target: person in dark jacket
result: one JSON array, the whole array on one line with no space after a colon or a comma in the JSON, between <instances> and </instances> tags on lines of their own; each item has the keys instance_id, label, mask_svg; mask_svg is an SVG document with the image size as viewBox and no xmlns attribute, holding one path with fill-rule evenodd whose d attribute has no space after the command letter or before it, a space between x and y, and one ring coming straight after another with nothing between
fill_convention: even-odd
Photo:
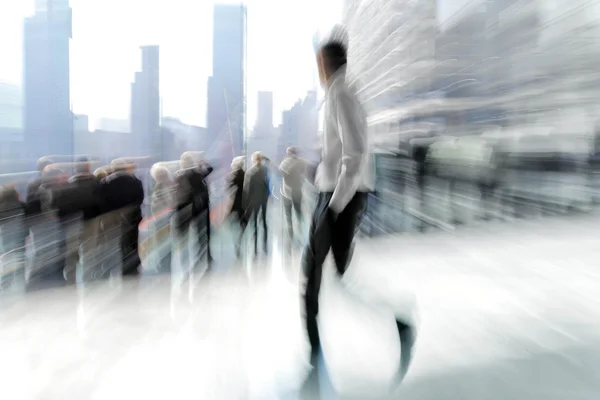
<instances>
[{"instance_id":1,"label":"person in dark jacket","mask_svg":"<svg viewBox=\"0 0 600 400\"><path fill-rule=\"evenodd\" d=\"M25 240L26 234L24 224L24 220L25 204L20 201L18 193L13 186L7 185L0 188L0 223L1 237L0 254L5 253L14 249L25 245Z\"/></svg>"},{"instance_id":2,"label":"person in dark jacket","mask_svg":"<svg viewBox=\"0 0 600 400\"><path fill-rule=\"evenodd\" d=\"M25 204L26 206L26 213L27 217L32 217L41 214L41 201L39 197L40 193L39 189L42 184L44 180L44 172L49 166L53 164L52 160L48 158L41 158L37 163L37 169L39 173L38 177L37 177L30 181L27 187L26 200Z\"/></svg>"},{"instance_id":3,"label":"person in dark jacket","mask_svg":"<svg viewBox=\"0 0 600 400\"><path fill-rule=\"evenodd\" d=\"M210 244L211 240L211 229L210 206L210 188L208 180L209 177L213 171L213 168L204 157L203 153L200 153L198 169L200 173L203 177L202 182L201 189L203 200L204 208L202 212L204 217L199 223L204 229L205 235L204 239L206 246L207 259L210 264L212 261L211 248Z\"/></svg>"},{"instance_id":4,"label":"person in dark jacket","mask_svg":"<svg viewBox=\"0 0 600 400\"><path fill-rule=\"evenodd\" d=\"M84 255L89 255L96 248L99 231L100 199L100 182L91 172L91 166L86 158L81 158L74 166L75 174L68 181L66 186L62 191L63 214L67 217L67 269L65 275L69 281L74 281L76 267L80 261L80 247ZM86 269L93 268L90 264ZM88 257L87 262L92 263Z\"/></svg>"},{"instance_id":5,"label":"person in dark jacket","mask_svg":"<svg viewBox=\"0 0 600 400\"><path fill-rule=\"evenodd\" d=\"M100 211L99 191L100 181L96 176L91 173L91 165L87 159L81 158L75 166L75 174L68 180L69 188L73 189L70 197L77 199L73 203L73 211L77 213L81 213L83 220L87 221L95 219L98 215Z\"/></svg>"},{"instance_id":6,"label":"person in dark jacket","mask_svg":"<svg viewBox=\"0 0 600 400\"><path fill-rule=\"evenodd\" d=\"M232 200L231 206L229 211L229 215L236 217L241 224L245 221L244 215L243 194L245 173L244 168L244 157L237 157L232 161L231 168L232 170L228 177L228 187Z\"/></svg>"},{"instance_id":7,"label":"person in dark jacket","mask_svg":"<svg viewBox=\"0 0 600 400\"><path fill-rule=\"evenodd\" d=\"M243 201L243 196L245 173L244 168L245 158L240 156L235 158L232 162L231 167L232 170L227 179L227 184L231 199L231 206L228 215L234 218L241 228L241 233L243 233L247 223ZM241 235L236 244L236 251L238 258L240 255Z\"/></svg>"},{"instance_id":8,"label":"person in dark jacket","mask_svg":"<svg viewBox=\"0 0 600 400\"><path fill-rule=\"evenodd\" d=\"M263 240L264 253L267 253L268 234L267 217L267 207L269 196L267 173L267 168L262 164L263 158L261 152L255 152L252 156L253 166L246 172L244 182L244 205L246 212L246 217L249 222L252 217L254 224L254 239L255 254L258 255L258 215L260 212L264 231Z\"/></svg>"},{"instance_id":9,"label":"person in dark jacket","mask_svg":"<svg viewBox=\"0 0 600 400\"><path fill-rule=\"evenodd\" d=\"M40 203L40 213L34 225L31 226L35 258L34 267L35 271L31 274L28 284L31 288L36 288L38 284L65 284L65 279L67 247L66 226L69 213L64 201L65 197L63 191L67 184L68 176L65 172L54 165L50 165L45 168L43 172L41 183L38 189L37 197Z\"/></svg>"},{"instance_id":10,"label":"person in dark jacket","mask_svg":"<svg viewBox=\"0 0 600 400\"><path fill-rule=\"evenodd\" d=\"M181 168L176 174L175 182L177 186L176 203L176 228L180 234L184 235L188 233L190 227L194 224L198 232L198 238L200 250L206 249L207 262L211 262L212 258L210 250L210 236L209 191L206 179L213 171L212 167L202 160L199 165L196 160L192 153L184 153L181 158L180 163Z\"/></svg>"},{"instance_id":11,"label":"person in dark jacket","mask_svg":"<svg viewBox=\"0 0 600 400\"><path fill-rule=\"evenodd\" d=\"M109 229L121 232L121 248L123 260L123 275L139 275L140 261L138 250L138 241L139 235L138 226L142 219L142 212L141 208L144 200L144 191L142 183L134 174L134 164L123 160L115 160L112 164L113 173L101 181L99 189L101 205L100 209L105 213L109 214L103 218Z\"/></svg>"},{"instance_id":12,"label":"person in dark jacket","mask_svg":"<svg viewBox=\"0 0 600 400\"><path fill-rule=\"evenodd\" d=\"M18 193L13 186L7 185L0 188L0 268L13 268L16 263L20 263L24 260L25 250L25 239L27 235L24 216L25 206L19 199ZM5 287L16 281L23 281L24 268L19 268L12 271L11 276L2 273L0 276L0 288Z\"/></svg>"}]
</instances>

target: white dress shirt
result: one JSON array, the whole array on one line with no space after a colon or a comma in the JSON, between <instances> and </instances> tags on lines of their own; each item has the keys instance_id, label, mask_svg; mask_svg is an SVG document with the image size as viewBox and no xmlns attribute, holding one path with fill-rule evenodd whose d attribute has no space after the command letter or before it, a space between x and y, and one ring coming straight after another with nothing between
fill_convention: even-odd
<instances>
[{"instance_id":1,"label":"white dress shirt","mask_svg":"<svg viewBox=\"0 0 600 400\"><path fill-rule=\"evenodd\" d=\"M322 159L317 171L315 182L317 189L321 192L333 192L329 206L335 213L341 213L357 192L369 192L374 190L374 177L373 156L370 150L367 132L367 124L365 112L355 93L346 82L345 68L341 68L329 79L324 106L324 124L322 140Z\"/></svg>"}]
</instances>

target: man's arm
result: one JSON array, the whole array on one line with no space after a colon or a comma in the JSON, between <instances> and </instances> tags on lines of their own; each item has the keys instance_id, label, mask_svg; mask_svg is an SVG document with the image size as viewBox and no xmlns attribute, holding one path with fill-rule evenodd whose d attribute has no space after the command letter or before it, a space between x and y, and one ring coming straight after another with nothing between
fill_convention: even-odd
<instances>
[{"instance_id":1,"label":"man's arm","mask_svg":"<svg viewBox=\"0 0 600 400\"><path fill-rule=\"evenodd\" d=\"M213 171L213 167L207 163L206 162L203 166L202 170L201 174L202 172L203 179L206 179Z\"/></svg>"},{"instance_id":2,"label":"man's arm","mask_svg":"<svg viewBox=\"0 0 600 400\"><path fill-rule=\"evenodd\" d=\"M245 174L243 188L243 203L245 208L249 202L250 189L252 184L252 178L254 173L253 169L249 169Z\"/></svg>"},{"instance_id":3,"label":"man's arm","mask_svg":"<svg viewBox=\"0 0 600 400\"><path fill-rule=\"evenodd\" d=\"M288 159L284 159L281 163L279 167L279 170L281 174L285 177L285 176L289 175L289 163Z\"/></svg>"},{"instance_id":4,"label":"man's arm","mask_svg":"<svg viewBox=\"0 0 600 400\"><path fill-rule=\"evenodd\" d=\"M342 145L342 150L341 171L332 197L329 206L331 210L337 214L341 213L355 194L360 182L361 173L364 166L365 155L367 151L367 139L366 124L363 116L363 112L357 100L351 97L348 93L343 92L338 94L337 99L337 115L338 121L341 131L339 132Z\"/></svg>"},{"instance_id":5,"label":"man's arm","mask_svg":"<svg viewBox=\"0 0 600 400\"><path fill-rule=\"evenodd\" d=\"M145 195L144 190L143 184L141 180L135 177L134 178L135 191L132 200L133 205L137 206L141 206L144 202Z\"/></svg>"}]
</instances>

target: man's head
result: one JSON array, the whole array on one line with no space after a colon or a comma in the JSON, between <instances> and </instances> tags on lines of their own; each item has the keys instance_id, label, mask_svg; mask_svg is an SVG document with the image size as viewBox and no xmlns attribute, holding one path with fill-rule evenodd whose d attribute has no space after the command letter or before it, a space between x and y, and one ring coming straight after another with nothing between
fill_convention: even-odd
<instances>
[{"instance_id":1,"label":"man's head","mask_svg":"<svg viewBox=\"0 0 600 400\"><path fill-rule=\"evenodd\" d=\"M326 87L331 76L335 74L337 71L346 66L347 62L347 50L345 45L339 41L331 41L324 44L320 49L317 55L317 61L320 81L322 86Z\"/></svg>"},{"instance_id":2,"label":"man's head","mask_svg":"<svg viewBox=\"0 0 600 400\"><path fill-rule=\"evenodd\" d=\"M62 184L68 180L68 175L61 169L53 165L49 165L51 166L46 167L42 173L43 178L50 182Z\"/></svg>"},{"instance_id":3,"label":"man's head","mask_svg":"<svg viewBox=\"0 0 600 400\"><path fill-rule=\"evenodd\" d=\"M105 178L109 175L109 171L108 168L104 167L103 167L96 169L94 172L94 176L99 180L101 180Z\"/></svg>"},{"instance_id":4,"label":"man's head","mask_svg":"<svg viewBox=\"0 0 600 400\"><path fill-rule=\"evenodd\" d=\"M44 158L40 158L37 162L37 170L41 173L49 166L53 164L53 161L50 159L46 157L42 157Z\"/></svg>"},{"instance_id":5,"label":"man's head","mask_svg":"<svg viewBox=\"0 0 600 400\"><path fill-rule=\"evenodd\" d=\"M75 173L80 174L90 174L91 168L91 166L89 160L85 157L81 157L76 160L76 161L74 169L75 169Z\"/></svg>"},{"instance_id":6,"label":"man's head","mask_svg":"<svg viewBox=\"0 0 600 400\"><path fill-rule=\"evenodd\" d=\"M253 153L252 155L252 159L253 165L257 165L261 163L263 158L262 153L257 151L258 152Z\"/></svg>"},{"instance_id":7,"label":"man's head","mask_svg":"<svg viewBox=\"0 0 600 400\"><path fill-rule=\"evenodd\" d=\"M151 175L155 182L164 184L171 183L172 180L170 171L164 166L159 164L155 164L151 169Z\"/></svg>"},{"instance_id":8,"label":"man's head","mask_svg":"<svg viewBox=\"0 0 600 400\"><path fill-rule=\"evenodd\" d=\"M243 169L245 161L245 157L241 156L240 156L233 158L231 165L232 170L236 170Z\"/></svg>"},{"instance_id":9,"label":"man's head","mask_svg":"<svg viewBox=\"0 0 600 400\"><path fill-rule=\"evenodd\" d=\"M196 158L193 153L189 152L186 152L181 155L180 160L180 168L183 169L187 169L194 168L196 165Z\"/></svg>"},{"instance_id":10,"label":"man's head","mask_svg":"<svg viewBox=\"0 0 600 400\"><path fill-rule=\"evenodd\" d=\"M297 155L297 149L295 147L291 146L286 149L286 153L288 157L296 157Z\"/></svg>"},{"instance_id":11,"label":"man's head","mask_svg":"<svg viewBox=\"0 0 600 400\"><path fill-rule=\"evenodd\" d=\"M4 185L6 186L0 187L0 203L3 202L14 202L19 201L19 195L14 186L10 185Z\"/></svg>"},{"instance_id":12,"label":"man's head","mask_svg":"<svg viewBox=\"0 0 600 400\"><path fill-rule=\"evenodd\" d=\"M113 172L125 172L131 174L133 174L135 170L135 164L129 160L123 159L116 159L111 162L111 168Z\"/></svg>"}]
</instances>

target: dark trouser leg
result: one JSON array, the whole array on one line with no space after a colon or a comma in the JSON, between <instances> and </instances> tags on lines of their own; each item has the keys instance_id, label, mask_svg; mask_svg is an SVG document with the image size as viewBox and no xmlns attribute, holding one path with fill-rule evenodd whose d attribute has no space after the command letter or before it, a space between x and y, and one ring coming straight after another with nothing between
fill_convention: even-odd
<instances>
[{"instance_id":1,"label":"dark trouser leg","mask_svg":"<svg viewBox=\"0 0 600 400\"><path fill-rule=\"evenodd\" d=\"M292 200L293 207L297 218L298 224L300 224L303 218L302 217L302 194L298 194L300 195L295 195Z\"/></svg>"},{"instance_id":2,"label":"dark trouser leg","mask_svg":"<svg viewBox=\"0 0 600 400\"><path fill-rule=\"evenodd\" d=\"M320 345L320 341L317 322L317 317L319 306L319 294L322 275L323 264L330 249L332 237L332 219L328 207L331 194L324 193L319 195L316 207L313 214L310 231L309 240L304 252L303 263L303 272L305 280L304 307L306 328L311 347L311 360L314 361L319 351Z\"/></svg>"},{"instance_id":3,"label":"dark trouser leg","mask_svg":"<svg viewBox=\"0 0 600 400\"><path fill-rule=\"evenodd\" d=\"M338 273L343 276L350 262L352 254L354 237L363 215L366 208L368 193L357 193L343 211L339 215L334 224L332 235L332 251Z\"/></svg>"},{"instance_id":4,"label":"dark trouser leg","mask_svg":"<svg viewBox=\"0 0 600 400\"><path fill-rule=\"evenodd\" d=\"M81 242L83 227L83 222L77 218L65 222L64 226L66 239L66 262L64 274L66 280L71 283L75 282L76 269L79 262L79 249Z\"/></svg>"},{"instance_id":5,"label":"dark trouser leg","mask_svg":"<svg viewBox=\"0 0 600 400\"><path fill-rule=\"evenodd\" d=\"M236 249L237 257L240 257L241 253L241 246L243 238L244 233L246 229L247 223L247 217L243 209L239 208L235 212L237 216L240 229L239 236L237 241L237 245Z\"/></svg>"},{"instance_id":6,"label":"dark trouser leg","mask_svg":"<svg viewBox=\"0 0 600 400\"><path fill-rule=\"evenodd\" d=\"M260 211L260 207L256 208L252 211L252 218L254 226L254 245L255 255L258 254L258 212Z\"/></svg>"},{"instance_id":7,"label":"dark trouser leg","mask_svg":"<svg viewBox=\"0 0 600 400\"><path fill-rule=\"evenodd\" d=\"M192 257L189 234L191 226L191 221L187 221L180 224L178 231L179 235L177 239L178 252L179 258L178 257L179 265L177 272L181 274L185 271L187 271L191 268L190 261Z\"/></svg>"},{"instance_id":8,"label":"dark trouser leg","mask_svg":"<svg viewBox=\"0 0 600 400\"><path fill-rule=\"evenodd\" d=\"M212 261L211 246L211 226L210 211L210 207L207 207L206 212L205 220L206 228L206 251L208 263Z\"/></svg>"},{"instance_id":9,"label":"dark trouser leg","mask_svg":"<svg viewBox=\"0 0 600 400\"><path fill-rule=\"evenodd\" d=\"M264 251L266 254L268 249L267 243L268 245L268 235L267 214L267 210L268 200L261 205L261 214L263 229L263 241Z\"/></svg>"},{"instance_id":10,"label":"dark trouser leg","mask_svg":"<svg viewBox=\"0 0 600 400\"><path fill-rule=\"evenodd\" d=\"M128 223L123 226L122 249L124 257L123 266L123 275L138 275L140 271L139 272L140 261L138 253L138 243L139 233L137 225L133 220L132 223Z\"/></svg>"},{"instance_id":11,"label":"dark trouser leg","mask_svg":"<svg viewBox=\"0 0 600 400\"><path fill-rule=\"evenodd\" d=\"M210 248L210 220L209 209L203 209L195 219L195 223L197 239L198 248L196 254L199 262L205 254L209 263L211 259Z\"/></svg>"},{"instance_id":12,"label":"dark trouser leg","mask_svg":"<svg viewBox=\"0 0 600 400\"><path fill-rule=\"evenodd\" d=\"M293 240L293 235L292 214L292 200L288 198L284 197L283 198L284 213L285 215L288 231L288 239L291 243Z\"/></svg>"},{"instance_id":13,"label":"dark trouser leg","mask_svg":"<svg viewBox=\"0 0 600 400\"><path fill-rule=\"evenodd\" d=\"M302 225L303 218L302 213L302 193L298 193L300 194L294 194L292 198L292 206L294 210L296 216L297 226L297 233L300 233L301 236L303 232ZM290 220L291 222L291 218L290 216Z\"/></svg>"}]
</instances>

